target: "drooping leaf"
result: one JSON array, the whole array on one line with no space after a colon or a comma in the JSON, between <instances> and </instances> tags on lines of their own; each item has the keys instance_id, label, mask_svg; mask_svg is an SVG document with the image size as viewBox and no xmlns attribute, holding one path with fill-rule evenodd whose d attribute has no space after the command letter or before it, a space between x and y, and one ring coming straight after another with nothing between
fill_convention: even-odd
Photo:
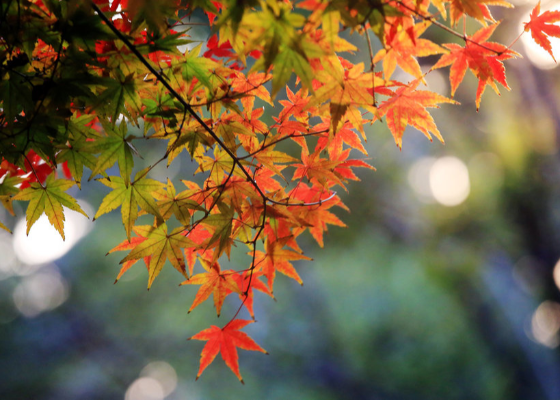
<instances>
[{"instance_id":1,"label":"drooping leaf","mask_svg":"<svg viewBox=\"0 0 560 400\"><path fill-rule=\"evenodd\" d=\"M64 223L65 219L63 210L63 206L80 213L89 218L79 205L74 198L64 192L74 185L73 181L62 179L55 179L54 174L48 176L44 186L37 182L33 183L27 188L21 191L13 197L13 200L29 201L26 213L27 225L27 235L33 225L43 213L47 215L49 221L60 234L63 239L65 239L64 228Z\"/></svg>"},{"instance_id":2,"label":"drooping leaf","mask_svg":"<svg viewBox=\"0 0 560 400\"><path fill-rule=\"evenodd\" d=\"M195 275L189 279L181 283L181 285L201 285L191 306L188 311L189 313L200 304L206 300L213 293L214 303L218 317L220 316L222 305L226 296L232 292L241 293L237 283L234 277L238 272L231 270L221 271L219 264L208 260L200 259L201 264L207 272Z\"/></svg>"},{"instance_id":3,"label":"drooping leaf","mask_svg":"<svg viewBox=\"0 0 560 400\"><path fill-rule=\"evenodd\" d=\"M439 108L438 103L444 103L459 104L455 101L433 92L421 90L416 90L421 80L417 79L408 86L397 89L392 97L388 100L383 102L379 107L379 112L382 117L386 117L388 126L393 136L398 147L402 148L402 136L407 125L411 125L421 131L431 141L430 133L434 134L443 144L444 141L431 115L426 111L426 107L432 107Z\"/></svg>"},{"instance_id":4,"label":"drooping leaf","mask_svg":"<svg viewBox=\"0 0 560 400\"><path fill-rule=\"evenodd\" d=\"M130 240L133 227L135 222L138 217L138 205L145 211L155 216L160 220L163 221L157 205L152 193L157 191L163 189L164 185L157 181L142 176L142 170L137 174L135 182L127 185L122 177L113 177L99 179L99 181L113 190L105 196L97 212L94 217L94 221L100 216L121 206L122 221L128 238Z\"/></svg>"},{"instance_id":5,"label":"drooping leaf","mask_svg":"<svg viewBox=\"0 0 560 400\"><path fill-rule=\"evenodd\" d=\"M207 341L202 351L200 361L200 366L196 380L200 377L202 373L213 361L219 352L226 364L233 372L237 376L241 383L244 383L239 370L237 347L245 350L258 351L269 354L258 345L246 334L239 330L255 321L234 319L222 328L216 326L212 326L202 331L190 338L191 339Z\"/></svg>"},{"instance_id":6,"label":"drooping leaf","mask_svg":"<svg viewBox=\"0 0 560 400\"><path fill-rule=\"evenodd\" d=\"M495 24L482 28L478 31L466 43L464 48L456 44L444 44L443 46L449 49L451 53L443 55L437 63L431 69L435 69L451 65L450 74L450 82L453 96L458 86L462 81L466 72L467 68L478 78L479 82L476 97L476 106L478 111L480 105L481 97L487 85L493 88L498 95L499 92L496 81L509 90L509 87L506 81L505 68L502 61L519 56L519 54L501 44L487 41L499 24Z\"/></svg>"},{"instance_id":7,"label":"drooping leaf","mask_svg":"<svg viewBox=\"0 0 560 400\"><path fill-rule=\"evenodd\" d=\"M162 224L147 234L146 239L137 244L134 248L125 258L121 260L121 264L150 256L151 257L148 268L149 272L148 288L149 290L154 280L159 274L162 269L165 262L168 259L176 270L180 272L184 277L188 278L185 266L184 258L182 250L184 248L195 246L196 244L186 237L180 234L185 230L181 227L172 231L168 234L168 229L166 224Z\"/></svg>"},{"instance_id":8,"label":"drooping leaf","mask_svg":"<svg viewBox=\"0 0 560 400\"><path fill-rule=\"evenodd\" d=\"M556 22L560 21L560 11L546 11L539 15L541 2L539 1L538 3L532 11L530 15L531 20L523 25L525 25L524 29L526 32L530 31L532 37L535 41L538 44L549 53L556 63L556 60L552 52L552 46L548 37L549 36L560 38L560 26L553 24Z\"/></svg>"}]
</instances>

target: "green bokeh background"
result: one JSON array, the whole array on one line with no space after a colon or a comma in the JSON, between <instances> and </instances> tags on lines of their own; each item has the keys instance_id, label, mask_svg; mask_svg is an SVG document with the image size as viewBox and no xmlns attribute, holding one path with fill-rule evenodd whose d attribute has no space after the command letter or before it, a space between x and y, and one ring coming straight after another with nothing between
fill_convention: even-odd
<instances>
[{"instance_id":1,"label":"green bokeh background","mask_svg":"<svg viewBox=\"0 0 560 400\"><path fill-rule=\"evenodd\" d=\"M352 213L336 212L349 227L328 229L323 250L308 236L303 237L302 248L315 261L295 264L304 281L304 287L280 275L275 282L276 302L259 292L255 296L256 323L244 329L271 355L240 351L241 372L246 383L242 386L219 358L195 382L202 342L185 340L211 324L224 325L240 305L231 295L226 301L221 319L217 319L210 300L187 315L197 289L177 286L182 277L168 265L147 293L147 271L139 264L113 286L122 254L103 255L126 237L117 211L94 222L92 232L54 265L69 285L69 298L60 307L32 318L18 314L11 295L24 276L5 276L0 282L0 399L121 399L147 363L160 360L171 364L178 376L177 388L165 399L362 399L397 400L460 399L560 400L560 359L558 349L539 344L531 335L531 317L542 301L560 302L560 293L553 279L553 269L560 256L560 173L558 151L560 120L558 70L538 70L526 59L506 63L511 93L503 89L501 98L490 91L484 95L480 112L476 113L474 102L476 79L469 73L455 96L462 106L446 105L432 113L447 144L430 143L422 134L408 127L400 152L383 122L367 127L370 162L378 171L359 171L360 181L348 185L349 193L339 193ZM411 187L407 175L415 162L425 157L455 156L468 166L472 191L466 201L454 208L422 201ZM75 194L97 207L107 190L94 181ZM495 40L506 42L517 34L516 18L524 9L509 13ZM162 149L149 142L138 147L146 160L160 158ZM184 153L178 178L189 179L194 169ZM368 63L362 38L350 37L364 50L352 59ZM244 248L232 257L232 265L244 265ZM430 73L428 83L439 80ZM449 95L449 82L442 93ZM12 239L2 235L5 244Z\"/></svg>"}]
</instances>

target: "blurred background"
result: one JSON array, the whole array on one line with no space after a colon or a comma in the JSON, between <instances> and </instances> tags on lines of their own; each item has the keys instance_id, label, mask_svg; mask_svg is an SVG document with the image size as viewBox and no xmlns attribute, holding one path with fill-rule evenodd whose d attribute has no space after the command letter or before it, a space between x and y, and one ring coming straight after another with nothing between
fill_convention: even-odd
<instances>
[{"instance_id":1,"label":"blurred background","mask_svg":"<svg viewBox=\"0 0 560 400\"><path fill-rule=\"evenodd\" d=\"M503 90L500 97L487 90L478 114L475 107L476 78L469 72L455 96L462 106L445 105L432 113L447 144L431 143L420 133L408 127L400 152L385 125L379 122L368 128L367 150L377 171L359 171L362 181L348 185L349 194L340 193L351 214L336 211L349 228L330 228L323 250L307 235L302 242L303 251L315 261L295 263L305 287L280 275L275 282L276 302L261 293L256 294L255 313L258 322L245 329L270 355L240 350L240 368L246 384L241 385L219 357L195 383L203 342L185 340L211 324L224 325L240 304L230 295L218 320L210 300L186 315L197 289L177 286L183 278L167 265L148 293L146 268L139 263L113 285L123 254L103 255L126 237L117 211L94 222L68 210L64 243L46 220L40 220L26 238L23 219L13 224L14 235L0 232L0 399L120 399L131 400L259 398L272 399L367 399L392 400L457 399L560 400L560 159L559 155L560 129L560 73L550 56L534 46L527 34L513 48L526 56L506 64L510 92ZM516 10L492 9L496 19L505 18L493 39L507 44L518 35L536 2L515 1ZM92 181L74 194L90 217L108 191L100 184ZM194 170L186 154L170 168L157 166L153 178L190 179ZM448 68L427 75L429 89L449 96ZM164 150L151 143L138 144L145 160L158 159ZM369 64L364 39L347 34L363 51L350 60ZM427 35L438 42L454 40L431 27ZM232 257L232 266L243 265L243 249ZM560 9L560 3L543 2L543 8ZM560 44L556 43L556 53L560 58Z\"/></svg>"}]
</instances>

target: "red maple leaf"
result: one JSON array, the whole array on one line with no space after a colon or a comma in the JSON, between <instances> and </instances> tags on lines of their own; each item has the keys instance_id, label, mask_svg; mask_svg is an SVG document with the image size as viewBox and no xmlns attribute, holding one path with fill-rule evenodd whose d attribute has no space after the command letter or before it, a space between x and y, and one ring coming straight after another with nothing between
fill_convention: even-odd
<instances>
[{"instance_id":1,"label":"red maple leaf","mask_svg":"<svg viewBox=\"0 0 560 400\"><path fill-rule=\"evenodd\" d=\"M246 333L238 331L248 325L255 321L234 319L223 328L213 326L200 332L189 339L202 340L207 342L202 351L200 361L200 367L196 379L200 377L205 368L212 363L219 352L227 366L231 369L241 382L244 383L241 375L239 371L237 347L245 350L258 351L268 354L268 352L263 349L251 338Z\"/></svg>"},{"instance_id":2,"label":"red maple leaf","mask_svg":"<svg viewBox=\"0 0 560 400\"><path fill-rule=\"evenodd\" d=\"M254 273L247 271L241 275L241 273L235 274L232 277L234 281L236 281L241 291L239 298L243 301L243 305L247 308L253 320L255 319L254 315L253 306L253 301L254 293L253 289L256 289L274 298L273 294L272 294L268 288L262 281L257 278L263 274L260 272Z\"/></svg>"},{"instance_id":3,"label":"red maple leaf","mask_svg":"<svg viewBox=\"0 0 560 400\"><path fill-rule=\"evenodd\" d=\"M212 261L200 259L201 263L207 272L195 275L188 280L181 283L181 285L189 284L202 285L199 289L193 303L187 313L189 313L200 304L206 300L213 293L215 307L218 316L220 316L222 304L226 296L232 292L241 293L236 281L232 277L236 272L231 270L221 271L218 262L212 263Z\"/></svg>"},{"instance_id":4,"label":"red maple leaf","mask_svg":"<svg viewBox=\"0 0 560 400\"><path fill-rule=\"evenodd\" d=\"M538 44L550 54L556 63L556 60L552 52L552 46L547 36L550 36L560 38L560 26L552 25L555 22L560 21L560 11L546 11L540 15L540 0L539 2L532 11L530 15L531 19L529 23L524 23L526 32L531 30L531 35L534 40Z\"/></svg>"},{"instance_id":5,"label":"red maple leaf","mask_svg":"<svg viewBox=\"0 0 560 400\"><path fill-rule=\"evenodd\" d=\"M443 139L432 117L425 108L432 107L438 108L437 103L456 103L456 102L438 94L430 91L416 90L421 80L417 79L408 86L402 87L397 90L391 98L381 104L379 108L379 112L382 117L386 116L387 120L387 124L393 136L398 147L402 148L402 136L407 125L410 125L421 131L431 141L430 131L443 143Z\"/></svg>"},{"instance_id":6,"label":"red maple leaf","mask_svg":"<svg viewBox=\"0 0 560 400\"><path fill-rule=\"evenodd\" d=\"M312 260L310 258L294 251L282 248L290 241L291 237L284 237L273 241L267 240L265 244L265 252L257 251L255 258L255 264L258 270L262 271L267 278L267 283L271 293L273 293L273 284L277 270L278 271L295 280L303 286L303 282L290 261L299 260Z\"/></svg>"},{"instance_id":7,"label":"red maple leaf","mask_svg":"<svg viewBox=\"0 0 560 400\"><path fill-rule=\"evenodd\" d=\"M496 81L509 90L510 89L506 81L505 68L502 61L518 56L519 54L498 43L487 41L499 24L495 24L490 26L482 28L469 38L464 47L454 44L444 44L443 46L449 49L450 53L442 56L432 69L435 69L451 65L450 74L450 82L453 96L458 86L462 81L468 68L479 80L476 98L476 106L478 111L480 105L481 97L487 85L491 86L498 95L499 92Z\"/></svg>"}]
</instances>

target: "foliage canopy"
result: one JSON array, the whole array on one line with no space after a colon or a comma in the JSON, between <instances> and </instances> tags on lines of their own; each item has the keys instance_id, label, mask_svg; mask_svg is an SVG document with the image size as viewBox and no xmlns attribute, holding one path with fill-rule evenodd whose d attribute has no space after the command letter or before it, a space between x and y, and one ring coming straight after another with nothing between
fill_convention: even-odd
<instances>
[{"instance_id":1,"label":"foliage canopy","mask_svg":"<svg viewBox=\"0 0 560 400\"><path fill-rule=\"evenodd\" d=\"M128 251L116 280L141 259L148 269L148 290L168 260L185 279L182 285L200 285L189 313L212 295L218 317L225 297L235 294L241 299L239 309L222 328L213 326L191 337L207 342L201 354L200 375L219 353L241 382L236 348L266 352L241 330L251 321L236 318L244 306L253 318L254 289L271 296L277 271L302 283L292 261L308 260L297 242L298 237L308 231L321 247L329 225L345 226L330 208L346 208L333 189L357 178L353 168L373 168L366 161L364 124L386 123L400 149L406 126L414 127L428 137L443 138L427 109L457 102L441 94L418 89L428 72L448 66L452 97L469 69L477 78L476 103L477 110L487 85L499 94L498 84L509 90L503 61L520 56L508 46L490 40L498 26L488 6L512 7L504 0L321 0L287 1L265 0L224 1L68 0L7 0L0 5L0 201L13 216L12 201L27 201L27 232L43 213L64 239L64 207L86 214L66 190L84 184L84 167L90 171L88 177L109 188L93 219L120 208L126 239L110 251ZM548 36L560 37L560 11L541 12L538 3L524 29L554 58ZM161 162L171 163L184 152L196 166L200 179L162 182L151 178L150 171ZM168 149L146 169L134 170L138 140L164 140ZM344 56L359 50L339 35L346 29L364 36L371 63L352 64ZM204 18L212 28L212 37L196 46L185 30L193 13ZM250 262L241 268L224 270L220 265L230 256L233 247L246 247ZM429 28L445 30L457 43L437 43L422 36ZM455 27L470 18L481 26L473 33L455 31ZM410 83L391 79L397 66L412 76ZM438 57L427 72L423 72L417 57ZM153 223L141 225L137 222L144 215L153 216ZM287 154L283 142L293 142L297 151ZM140 136L127 130L130 124L142 129ZM110 176L111 167L118 164L118 176ZM266 122L266 113L274 115L272 124Z\"/></svg>"}]
</instances>

